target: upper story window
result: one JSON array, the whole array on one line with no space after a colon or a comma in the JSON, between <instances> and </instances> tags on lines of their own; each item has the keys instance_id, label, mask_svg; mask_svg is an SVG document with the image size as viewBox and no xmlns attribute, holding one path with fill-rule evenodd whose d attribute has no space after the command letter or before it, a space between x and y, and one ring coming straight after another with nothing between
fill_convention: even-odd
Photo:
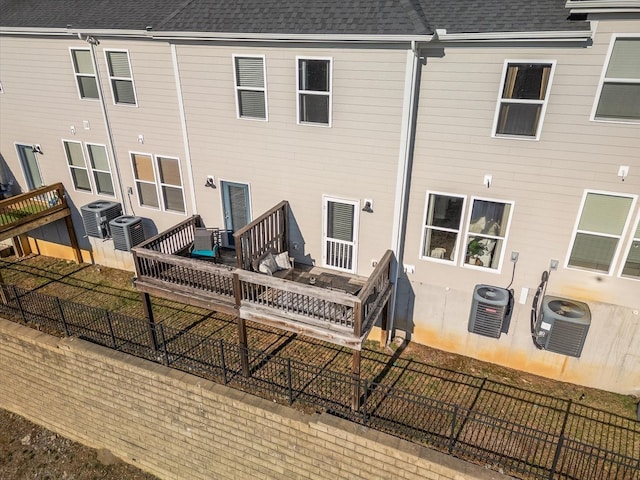
<instances>
[{"instance_id":1,"label":"upper story window","mask_svg":"<svg viewBox=\"0 0 640 480\"><path fill-rule=\"evenodd\" d=\"M511 217L513 203L473 198L466 239L465 264L488 269L500 270L506 244L506 238Z\"/></svg>"},{"instance_id":2,"label":"upper story window","mask_svg":"<svg viewBox=\"0 0 640 480\"><path fill-rule=\"evenodd\" d=\"M80 98L85 99L98 99L99 95L98 90L94 66L91 51L87 49L70 49L76 80L76 82Z\"/></svg>"},{"instance_id":3,"label":"upper story window","mask_svg":"<svg viewBox=\"0 0 640 480\"><path fill-rule=\"evenodd\" d=\"M134 85L129 58L128 51L116 51L106 50L105 52L113 98L115 104L133 105L137 105Z\"/></svg>"},{"instance_id":4,"label":"upper story window","mask_svg":"<svg viewBox=\"0 0 640 480\"><path fill-rule=\"evenodd\" d=\"M427 193L427 199L420 258L455 264L458 250L465 199L463 196L435 193Z\"/></svg>"},{"instance_id":5,"label":"upper story window","mask_svg":"<svg viewBox=\"0 0 640 480\"><path fill-rule=\"evenodd\" d=\"M186 213L179 161L178 159L160 156L153 157L147 154L132 153L131 156L134 175L140 205L172 212Z\"/></svg>"},{"instance_id":6,"label":"upper story window","mask_svg":"<svg viewBox=\"0 0 640 480\"><path fill-rule=\"evenodd\" d=\"M586 191L583 200L581 211L576 224L567 262L567 266L610 274L619 255L621 247L621 240L627 225L634 204L636 200L634 196L604 192Z\"/></svg>"},{"instance_id":7,"label":"upper story window","mask_svg":"<svg viewBox=\"0 0 640 480\"><path fill-rule=\"evenodd\" d=\"M547 103L555 62L518 62L506 61L503 76L503 82L496 109L493 136L512 136L522 138L539 139Z\"/></svg>"},{"instance_id":8,"label":"upper story window","mask_svg":"<svg viewBox=\"0 0 640 480\"><path fill-rule=\"evenodd\" d=\"M332 70L332 60L329 58L297 58L297 95L298 123L331 126L331 92Z\"/></svg>"},{"instance_id":9,"label":"upper story window","mask_svg":"<svg viewBox=\"0 0 640 480\"><path fill-rule=\"evenodd\" d=\"M628 38L614 37L612 43L601 81L593 118L600 120L612 120L636 122L640 120L640 37Z\"/></svg>"},{"instance_id":10,"label":"upper story window","mask_svg":"<svg viewBox=\"0 0 640 480\"><path fill-rule=\"evenodd\" d=\"M267 120L267 113L265 60L264 56L234 56L234 70L236 97L237 114L239 118Z\"/></svg>"},{"instance_id":11,"label":"upper story window","mask_svg":"<svg viewBox=\"0 0 640 480\"><path fill-rule=\"evenodd\" d=\"M625 261L622 267L621 276L633 278L640 280L640 215L636 223L636 228L631 240Z\"/></svg>"}]
</instances>

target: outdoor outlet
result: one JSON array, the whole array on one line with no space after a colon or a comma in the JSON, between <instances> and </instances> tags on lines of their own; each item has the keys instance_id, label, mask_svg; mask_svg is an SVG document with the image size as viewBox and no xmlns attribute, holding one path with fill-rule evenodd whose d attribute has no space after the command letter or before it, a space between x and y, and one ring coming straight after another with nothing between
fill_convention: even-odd
<instances>
[{"instance_id":1,"label":"outdoor outlet","mask_svg":"<svg viewBox=\"0 0 640 480\"><path fill-rule=\"evenodd\" d=\"M127 193L128 195L132 195L133 194L133 190L132 187L127 187Z\"/></svg>"},{"instance_id":2,"label":"outdoor outlet","mask_svg":"<svg viewBox=\"0 0 640 480\"><path fill-rule=\"evenodd\" d=\"M551 260L550 263L550 270L552 271L556 271L558 268L558 261L556 260Z\"/></svg>"},{"instance_id":3,"label":"outdoor outlet","mask_svg":"<svg viewBox=\"0 0 640 480\"><path fill-rule=\"evenodd\" d=\"M519 256L519 252L513 251L515 252L511 252L511 262L516 263L518 260Z\"/></svg>"}]
</instances>

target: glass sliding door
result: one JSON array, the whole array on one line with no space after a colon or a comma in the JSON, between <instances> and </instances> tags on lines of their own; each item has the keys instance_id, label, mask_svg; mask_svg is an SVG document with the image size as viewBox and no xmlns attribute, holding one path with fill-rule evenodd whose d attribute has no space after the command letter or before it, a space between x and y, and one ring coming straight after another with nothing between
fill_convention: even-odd
<instances>
[{"instance_id":1,"label":"glass sliding door","mask_svg":"<svg viewBox=\"0 0 640 480\"><path fill-rule=\"evenodd\" d=\"M16 146L21 165L25 178L28 190L33 190L42 187L44 184L40 171L38 163L37 154L33 151L33 147L30 145L24 145L18 144Z\"/></svg>"}]
</instances>

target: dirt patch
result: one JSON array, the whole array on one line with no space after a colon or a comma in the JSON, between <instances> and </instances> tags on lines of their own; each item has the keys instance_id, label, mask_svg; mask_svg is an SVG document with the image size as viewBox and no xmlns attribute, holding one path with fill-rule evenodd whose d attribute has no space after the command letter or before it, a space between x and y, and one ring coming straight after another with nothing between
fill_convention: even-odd
<instances>
[{"instance_id":1,"label":"dirt patch","mask_svg":"<svg viewBox=\"0 0 640 480\"><path fill-rule=\"evenodd\" d=\"M61 480L153 480L158 478L121 461L106 450L95 450L81 445L52 432L10 412L0 409L0 480L20 480L24 479Z\"/></svg>"}]
</instances>

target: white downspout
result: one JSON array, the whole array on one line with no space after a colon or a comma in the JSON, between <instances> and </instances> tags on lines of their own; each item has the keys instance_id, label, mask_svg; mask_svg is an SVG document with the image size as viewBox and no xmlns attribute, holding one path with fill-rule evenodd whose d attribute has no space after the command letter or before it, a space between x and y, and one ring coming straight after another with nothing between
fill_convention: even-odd
<instances>
[{"instance_id":1,"label":"white downspout","mask_svg":"<svg viewBox=\"0 0 640 480\"><path fill-rule=\"evenodd\" d=\"M182 133L185 152L185 158L189 188L191 194L192 212L193 216L198 213L195 192L192 163L188 133L187 128L186 117L178 62L176 44L172 42L171 49L172 59L176 88Z\"/></svg>"},{"instance_id":2,"label":"white downspout","mask_svg":"<svg viewBox=\"0 0 640 480\"><path fill-rule=\"evenodd\" d=\"M401 137L396 185L396 189L391 246L397 261L391 275L395 287L390 302L390 311L387 328L388 335L387 344L391 341L391 337L394 327L395 314L397 297L397 284L403 261L403 254L405 234L406 212L408 201L408 190L411 172L411 162L413 151L415 120L417 109L415 104L417 93L420 68L420 57L417 50L417 42L411 41L411 49L407 51Z\"/></svg>"},{"instance_id":3,"label":"white downspout","mask_svg":"<svg viewBox=\"0 0 640 480\"><path fill-rule=\"evenodd\" d=\"M120 168L109 118L103 91L96 55L95 48L99 41L94 37L90 35L85 37L85 41L89 44L96 77L96 81L99 97L103 118L107 135L109 147L111 151L111 157L113 160L114 168L117 179L118 188L122 202L123 214L128 215L127 200L124 193Z\"/></svg>"}]
</instances>

